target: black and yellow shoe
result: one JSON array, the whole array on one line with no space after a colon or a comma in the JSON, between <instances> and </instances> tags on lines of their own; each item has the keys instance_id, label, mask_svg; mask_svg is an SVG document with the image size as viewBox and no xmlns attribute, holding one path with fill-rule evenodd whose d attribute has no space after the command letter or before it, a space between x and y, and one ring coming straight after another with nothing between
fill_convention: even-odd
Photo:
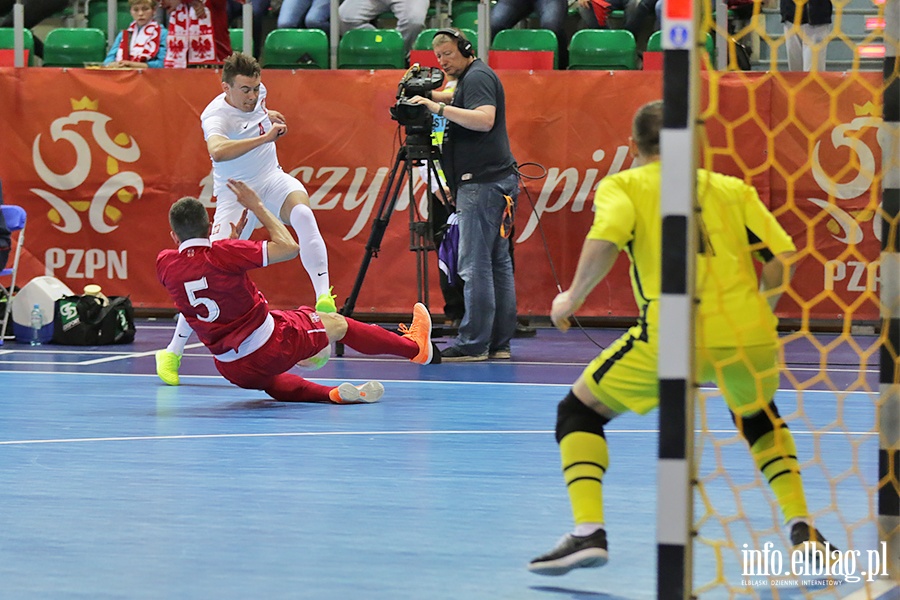
<instances>
[{"instance_id":1,"label":"black and yellow shoe","mask_svg":"<svg viewBox=\"0 0 900 600\"><path fill-rule=\"evenodd\" d=\"M602 528L587 536L576 536L570 533L565 535L551 551L532 560L528 566L528 570L535 574L551 576L563 575L576 568L600 567L606 564L608 560L608 547L605 529Z\"/></svg>"},{"instance_id":2,"label":"black and yellow shoe","mask_svg":"<svg viewBox=\"0 0 900 600\"><path fill-rule=\"evenodd\" d=\"M790 534L792 547L792 551L800 551L804 553L807 564L814 568L819 568L823 560L825 564L832 564L834 560L831 555L834 551L838 550L835 546L831 545L817 529L811 526L806 522L797 522L792 526Z\"/></svg>"}]
</instances>

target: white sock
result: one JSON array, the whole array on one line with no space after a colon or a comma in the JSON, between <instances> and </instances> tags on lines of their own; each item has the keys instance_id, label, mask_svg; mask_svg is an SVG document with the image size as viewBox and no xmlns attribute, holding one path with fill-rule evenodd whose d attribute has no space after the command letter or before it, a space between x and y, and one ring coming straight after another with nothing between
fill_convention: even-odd
<instances>
[{"instance_id":1,"label":"white sock","mask_svg":"<svg viewBox=\"0 0 900 600\"><path fill-rule=\"evenodd\" d=\"M603 528L603 523L582 523L576 525L573 534L577 537L585 537L590 535L594 533L598 530Z\"/></svg>"},{"instance_id":2,"label":"white sock","mask_svg":"<svg viewBox=\"0 0 900 600\"><path fill-rule=\"evenodd\" d=\"M179 356L183 354L186 345L189 338L193 331L183 315L179 314L174 334L172 339L166 349L167 351L172 352Z\"/></svg>"},{"instance_id":3,"label":"white sock","mask_svg":"<svg viewBox=\"0 0 900 600\"><path fill-rule=\"evenodd\" d=\"M328 293L330 285L329 279L327 251L324 241L319 231L315 217L310 207L303 204L298 204L292 209L289 219L292 226L297 234L300 248L300 259L312 282L316 298Z\"/></svg>"}]
</instances>

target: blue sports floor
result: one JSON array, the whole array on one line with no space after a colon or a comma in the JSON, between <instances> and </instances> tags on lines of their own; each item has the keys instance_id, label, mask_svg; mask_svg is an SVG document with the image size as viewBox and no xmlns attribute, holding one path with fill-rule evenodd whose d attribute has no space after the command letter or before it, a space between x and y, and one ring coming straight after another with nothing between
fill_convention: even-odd
<instances>
[{"instance_id":1,"label":"blue sports floor","mask_svg":"<svg viewBox=\"0 0 900 600\"><path fill-rule=\"evenodd\" d=\"M168 343L173 321L141 321L134 345L93 348L8 344L0 349L0 575L0 599L120 598L549 600L650 598L655 596L656 415L621 417L607 427L612 462L604 485L610 564L552 579L532 575L524 568L529 559L550 549L572 523L554 436L556 405L597 349L582 333L540 329L536 338L513 340L513 360L422 367L394 358L370 359L349 352L310 376L320 382L382 380L387 392L379 404L348 406L274 403L262 393L238 389L219 377L205 348L190 345L183 362L181 387L166 387L155 377L153 352ZM803 466L808 499L820 529L840 548L876 548L871 490L876 479L877 441L874 430L877 353L861 368L855 350L822 337L816 344L800 341L786 345L789 374L777 399L782 414L790 416ZM805 594L845 598L862 584L806 588L742 583L741 545L760 546L766 540L787 548L771 499L721 401L710 389L701 420L708 433L698 438L702 491L717 511L711 516L699 497L694 507L703 520L696 547L696 577L705 597L801 598ZM620 331L589 330L596 342L607 345ZM717 548L726 565L717 577L713 560ZM854 342L870 350L876 338L861 336ZM707 542L727 531L731 546ZM828 378L819 378L819 360L828 362Z\"/></svg>"}]
</instances>

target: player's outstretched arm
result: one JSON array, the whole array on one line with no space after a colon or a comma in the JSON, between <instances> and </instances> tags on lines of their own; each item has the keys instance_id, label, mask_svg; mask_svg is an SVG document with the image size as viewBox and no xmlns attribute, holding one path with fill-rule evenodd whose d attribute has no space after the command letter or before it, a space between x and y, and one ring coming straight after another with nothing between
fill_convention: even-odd
<instances>
[{"instance_id":1,"label":"player's outstretched arm","mask_svg":"<svg viewBox=\"0 0 900 600\"><path fill-rule=\"evenodd\" d=\"M245 139L238 139L232 140L220 135L212 135L207 140L207 149L213 161L218 162L222 162L235 159L260 146L266 143L273 142L287 129L286 125L282 123L273 123L272 128L263 135Z\"/></svg>"},{"instance_id":2,"label":"player's outstretched arm","mask_svg":"<svg viewBox=\"0 0 900 600\"><path fill-rule=\"evenodd\" d=\"M773 311L791 279L796 269L795 252L791 251L776 255L763 265L760 277L760 292L764 294L770 307Z\"/></svg>"},{"instance_id":3,"label":"player's outstretched arm","mask_svg":"<svg viewBox=\"0 0 900 600\"><path fill-rule=\"evenodd\" d=\"M551 311L551 322L562 331L566 331L570 327L569 317L573 315L582 304L589 293L607 275L614 265L619 252L618 247L612 242L605 240L597 240L587 239L583 246L572 284L569 289L557 295L552 304Z\"/></svg>"},{"instance_id":4,"label":"player's outstretched arm","mask_svg":"<svg viewBox=\"0 0 900 600\"><path fill-rule=\"evenodd\" d=\"M238 202L248 210L253 213L269 233L270 239L267 245L268 263L272 264L296 258L299 252L299 247L284 224L270 211L266 208L255 191L242 181L230 179L227 184L229 188L236 196Z\"/></svg>"}]
</instances>

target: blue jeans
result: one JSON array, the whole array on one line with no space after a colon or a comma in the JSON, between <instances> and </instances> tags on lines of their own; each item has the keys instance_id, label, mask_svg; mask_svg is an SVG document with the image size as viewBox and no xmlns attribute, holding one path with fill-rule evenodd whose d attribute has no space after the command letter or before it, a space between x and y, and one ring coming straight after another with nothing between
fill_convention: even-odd
<instances>
[{"instance_id":1,"label":"blue jeans","mask_svg":"<svg viewBox=\"0 0 900 600\"><path fill-rule=\"evenodd\" d=\"M277 24L277 28L298 28L321 29L330 34L330 0L284 0L279 13Z\"/></svg>"},{"instance_id":2,"label":"blue jeans","mask_svg":"<svg viewBox=\"0 0 900 600\"><path fill-rule=\"evenodd\" d=\"M459 220L459 248L458 271L464 282L465 313L453 345L467 355L479 355L502 349L508 349L516 327L516 295L509 246L512 240L501 237L500 228L507 203L503 196L508 195L515 200L518 194L518 177L514 173L501 180L490 183L466 183L459 186L456 195L456 203Z\"/></svg>"}]
</instances>

